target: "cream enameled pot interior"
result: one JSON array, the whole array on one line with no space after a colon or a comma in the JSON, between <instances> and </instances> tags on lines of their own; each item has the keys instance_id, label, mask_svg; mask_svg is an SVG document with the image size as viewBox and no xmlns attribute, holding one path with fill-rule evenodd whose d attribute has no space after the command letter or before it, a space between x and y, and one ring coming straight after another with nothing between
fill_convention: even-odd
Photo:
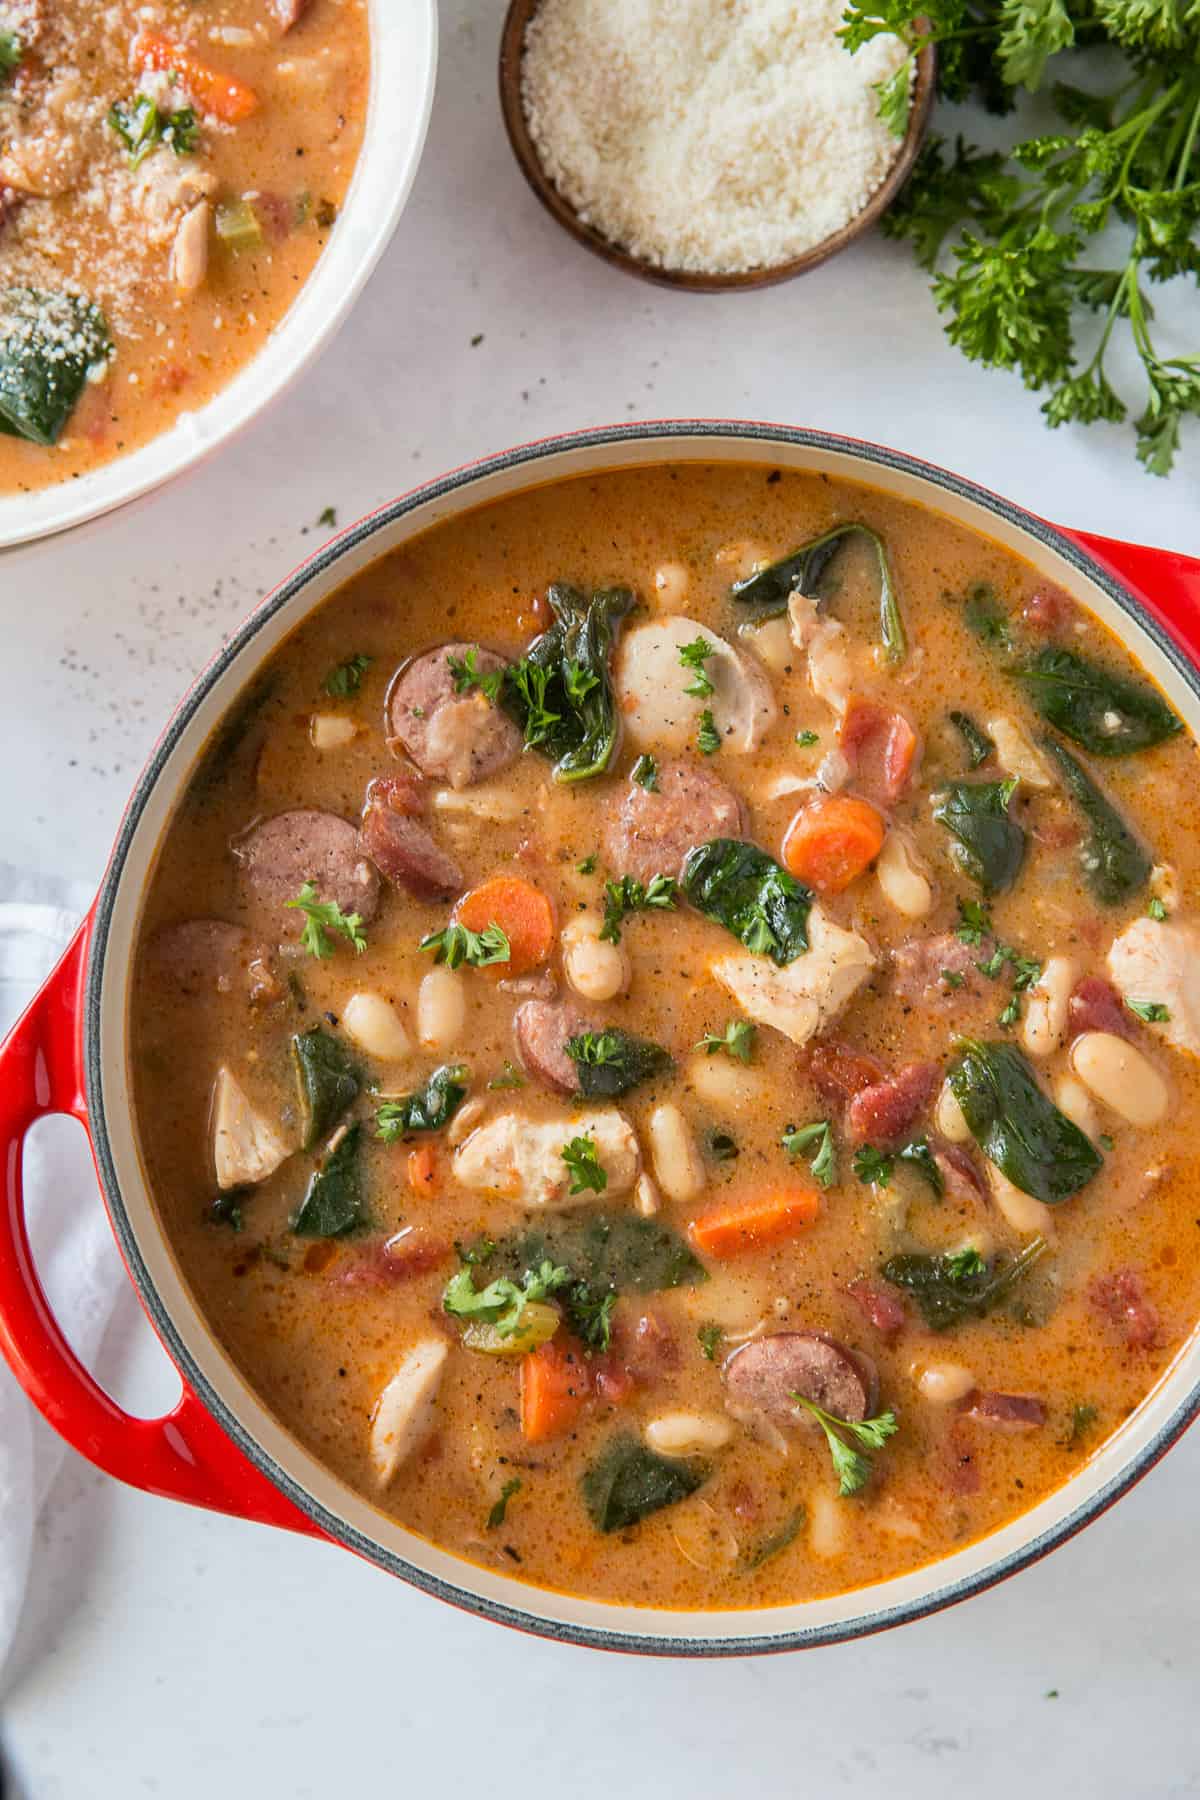
<instances>
[{"instance_id":1,"label":"cream enameled pot interior","mask_svg":"<svg viewBox=\"0 0 1200 1800\"><path fill-rule=\"evenodd\" d=\"M165 826L211 731L295 624L352 575L432 524L520 489L595 471L670 461L752 463L839 474L940 512L1027 558L1122 637L1194 732L1200 728L1200 703L1174 654L1082 567L1084 560L1064 540L1044 542L1001 502L994 508L953 480L900 459L804 433L779 435L765 428L666 427L614 430L531 447L430 485L349 532L259 608L204 677L171 726L134 802L100 904L89 979L87 1062L93 1129L118 1233L162 1334L193 1385L247 1452L328 1532L425 1588L503 1620L580 1641L651 1650L732 1651L837 1639L902 1620L965 1596L1036 1556L1093 1515L1151 1463L1200 1404L1200 1344L1194 1338L1141 1408L1076 1477L1030 1512L960 1553L890 1582L825 1600L772 1609L698 1614L615 1607L538 1589L457 1559L388 1520L332 1475L276 1423L217 1345L195 1308L151 1207L133 1134L125 1070L130 955L145 881Z\"/></svg>"}]
</instances>

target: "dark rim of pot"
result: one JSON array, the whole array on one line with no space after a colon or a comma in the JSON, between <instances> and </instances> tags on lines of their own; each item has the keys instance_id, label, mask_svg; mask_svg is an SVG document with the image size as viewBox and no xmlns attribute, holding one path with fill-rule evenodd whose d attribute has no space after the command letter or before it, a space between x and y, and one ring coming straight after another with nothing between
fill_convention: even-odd
<instances>
[{"instance_id":1,"label":"dark rim of pot","mask_svg":"<svg viewBox=\"0 0 1200 1800\"><path fill-rule=\"evenodd\" d=\"M338 536L284 581L239 628L181 702L139 780L123 819L97 903L89 951L84 1024L86 1096L90 1130L114 1231L154 1326L188 1385L244 1455L326 1535L428 1594L494 1622L581 1647L664 1656L723 1656L779 1652L844 1642L926 1617L995 1585L1044 1557L1101 1514L1153 1467L1200 1411L1200 1381L1126 1468L1050 1529L973 1575L949 1582L918 1598L881 1609L870 1609L871 1588L862 1589L863 1610L843 1622L733 1637L660 1636L638 1633L636 1608L629 1608L630 1630L608 1630L541 1617L537 1610L538 1587L529 1586L529 1608L499 1603L417 1567L362 1533L316 1500L256 1442L197 1365L153 1284L123 1204L105 1119L104 1074L100 1052L101 988L113 908L134 836L153 789L200 703L268 622L311 583L354 550L419 507L497 473L530 467L564 451L687 439L710 442L718 461L723 440L762 444L765 465L773 443L850 456L862 465L911 475L949 494L974 503L1061 556L1137 621L1200 700L1200 674L1165 630L1112 576L1055 527L966 479L904 454L870 443L804 428L736 421L664 421L569 432L481 459L409 492Z\"/></svg>"}]
</instances>

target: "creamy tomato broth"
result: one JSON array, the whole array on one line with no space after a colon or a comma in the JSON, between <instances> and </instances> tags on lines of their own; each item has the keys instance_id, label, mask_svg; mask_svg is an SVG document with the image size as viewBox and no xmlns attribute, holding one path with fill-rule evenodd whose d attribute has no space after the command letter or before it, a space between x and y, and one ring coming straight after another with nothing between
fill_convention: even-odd
<instances>
[{"instance_id":1,"label":"creamy tomato broth","mask_svg":"<svg viewBox=\"0 0 1200 1800\"><path fill-rule=\"evenodd\" d=\"M163 431L184 411L204 404L255 354L290 306L332 231L360 149L369 64L365 0L214 0L200 8L180 0L96 6L85 0L0 0L0 492L28 491L80 476Z\"/></svg>"},{"instance_id":2,"label":"creamy tomato broth","mask_svg":"<svg viewBox=\"0 0 1200 1800\"><path fill-rule=\"evenodd\" d=\"M773 470L685 466L581 478L517 496L435 528L352 580L291 635L215 737L166 835L145 904L132 1005L132 1076L149 1183L165 1228L211 1328L267 1404L314 1453L385 1512L458 1553L541 1583L611 1600L709 1609L794 1601L896 1575L994 1529L1062 1483L1135 1408L1195 1323L1197 1198L1196 835L1176 801L1194 779L1195 745L1115 640L1019 559L944 519L857 485Z\"/></svg>"}]
</instances>

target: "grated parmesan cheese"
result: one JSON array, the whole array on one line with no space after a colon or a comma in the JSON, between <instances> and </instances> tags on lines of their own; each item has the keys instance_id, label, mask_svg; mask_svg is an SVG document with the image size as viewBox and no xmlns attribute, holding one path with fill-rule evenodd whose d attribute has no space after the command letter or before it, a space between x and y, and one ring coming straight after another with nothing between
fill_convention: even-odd
<instances>
[{"instance_id":1,"label":"grated parmesan cheese","mask_svg":"<svg viewBox=\"0 0 1200 1800\"><path fill-rule=\"evenodd\" d=\"M836 38L845 0L560 0L543 0L527 30L523 68L523 101L533 141L546 172L583 221L640 259L666 268L721 273L778 265L817 245L860 213L898 155L899 143L880 120L873 86L898 70L906 54L896 38L882 35L851 56Z\"/></svg>"}]
</instances>

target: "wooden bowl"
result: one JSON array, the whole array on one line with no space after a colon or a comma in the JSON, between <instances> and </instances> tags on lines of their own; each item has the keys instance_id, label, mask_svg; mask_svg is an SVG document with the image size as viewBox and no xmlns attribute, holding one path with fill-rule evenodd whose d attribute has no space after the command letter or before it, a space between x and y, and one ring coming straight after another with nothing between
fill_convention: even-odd
<instances>
[{"instance_id":1,"label":"wooden bowl","mask_svg":"<svg viewBox=\"0 0 1200 1800\"><path fill-rule=\"evenodd\" d=\"M541 0L511 0L502 32L499 59L499 80L501 107L510 142L525 179L545 208L576 240L613 265L653 283L694 292L725 292L764 287L796 277L823 263L872 227L895 199L912 168L927 128L935 94L936 58L931 46L918 57L909 123L896 160L862 211L841 229L797 257L781 264L734 273L710 273L666 268L638 259L583 222L544 170L528 128L521 93L521 67L526 29Z\"/></svg>"}]
</instances>

